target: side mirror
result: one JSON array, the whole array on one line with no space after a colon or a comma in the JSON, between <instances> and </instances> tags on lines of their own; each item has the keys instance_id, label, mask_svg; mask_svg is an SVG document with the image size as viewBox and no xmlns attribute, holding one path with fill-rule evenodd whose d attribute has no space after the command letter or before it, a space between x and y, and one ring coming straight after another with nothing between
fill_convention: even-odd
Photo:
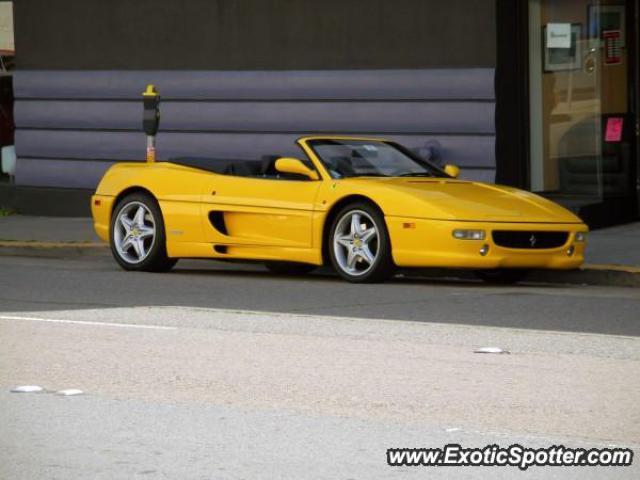
<instances>
[{"instance_id":1,"label":"side mirror","mask_svg":"<svg viewBox=\"0 0 640 480\"><path fill-rule=\"evenodd\" d=\"M460 168L454 165L448 164L444 166L444 172L453 178L457 178L459 176L460 172Z\"/></svg>"},{"instance_id":2,"label":"side mirror","mask_svg":"<svg viewBox=\"0 0 640 480\"><path fill-rule=\"evenodd\" d=\"M297 174L305 176L311 180L318 180L319 177L317 172L309 168L300 160L296 158L290 157L282 157L277 159L275 163L275 167L278 172L284 173Z\"/></svg>"}]
</instances>

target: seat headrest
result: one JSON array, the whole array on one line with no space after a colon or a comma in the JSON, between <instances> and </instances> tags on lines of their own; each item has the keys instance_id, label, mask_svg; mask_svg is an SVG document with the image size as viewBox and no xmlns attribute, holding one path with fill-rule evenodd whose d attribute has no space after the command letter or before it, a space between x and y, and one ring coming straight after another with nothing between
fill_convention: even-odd
<instances>
[{"instance_id":1,"label":"seat headrest","mask_svg":"<svg viewBox=\"0 0 640 480\"><path fill-rule=\"evenodd\" d=\"M276 175L277 173L275 166L276 160L281 157L277 155L265 155L261 157L261 175Z\"/></svg>"}]
</instances>

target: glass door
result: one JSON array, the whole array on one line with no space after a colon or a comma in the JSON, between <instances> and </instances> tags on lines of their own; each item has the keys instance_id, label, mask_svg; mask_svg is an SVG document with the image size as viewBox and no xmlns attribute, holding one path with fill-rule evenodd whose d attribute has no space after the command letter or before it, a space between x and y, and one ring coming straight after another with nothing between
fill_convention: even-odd
<instances>
[{"instance_id":1,"label":"glass door","mask_svg":"<svg viewBox=\"0 0 640 480\"><path fill-rule=\"evenodd\" d=\"M600 5L592 0L529 0L530 117L531 121L530 136L530 169L531 190L551 196L576 211L585 205L601 202L604 195L603 144L602 52L597 35L591 35L598 29L590 24Z\"/></svg>"},{"instance_id":2,"label":"glass door","mask_svg":"<svg viewBox=\"0 0 640 480\"><path fill-rule=\"evenodd\" d=\"M529 0L529 29L530 189L569 207L594 226L633 220L638 210L639 169L638 162L638 65L638 0Z\"/></svg>"}]
</instances>

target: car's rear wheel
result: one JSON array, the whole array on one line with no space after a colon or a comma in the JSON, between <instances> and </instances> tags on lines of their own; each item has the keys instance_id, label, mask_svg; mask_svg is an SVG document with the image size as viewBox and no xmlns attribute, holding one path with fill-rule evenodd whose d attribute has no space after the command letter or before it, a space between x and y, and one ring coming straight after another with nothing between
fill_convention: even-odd
<instances>
[{"instance_id":1,"label":"car's rear wheel","mask_svg":"<svg viewBox=\"0 0 640 480\"><path fill-rule=\"evenodd\" d=\"M115 259L124 270L156 272L168 271L176 264L177 260L168 257L166 251L166 239L163 218L157 202L149 195L141 192L137 192L126 196L116 205L111 219L110 232L110 244L112 253Z\"/></svg>"},{"instance_id":2,"label":"car's rear wheel","mask_svg":"<svg viewBox=\"0 0 640 480\"><path fill-rule=\"evenodd\" d=\"M515 284L525 279L529 272L527 269L496 269L494 270L479 270L475 271L476 276L487 283L507 285L510 284Z\"/></svg>"},{"instance_id":3,"label":"car's rear wheel","mask_svg":"<svg viewBox=\"0 0 640 480\"><path fill-rule=\"evenodd\" d=\"M265 262L265 266L270 272L278 274L289 275L303 275L311 272L317 268L315 265L301 263L289 262L269 261L271 262Z\"/></svg>"},{"instance_id":4,"label":"car's rear wheel","mask_svg":"<svg viewBox=\"0 0 640 480\"><path fill-rule=\"evenodd\" d=\"M381 282L393 275L395 268L392 258L390 242L383 215L373 205L363 202L355 202L346 206L337 214L332 223L329 233L327 250L332 264L337 273L350 282L359 283L370 283Z\"/></svg>"}]
</instances>

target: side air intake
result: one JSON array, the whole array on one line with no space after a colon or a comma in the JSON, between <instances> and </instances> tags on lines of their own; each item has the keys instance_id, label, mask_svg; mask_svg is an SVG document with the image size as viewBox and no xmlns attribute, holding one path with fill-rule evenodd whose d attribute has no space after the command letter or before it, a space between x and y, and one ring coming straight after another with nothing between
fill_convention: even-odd
<instances>
[{"instance_id":1,"label":"side air intake","mask_svg":"<svg viewBox=\"0 0 640 480\"><path fill-rule=\"evenodd\" d=\"M224 213L219 211L211 211L209 214L209 220L212 226L220 233L224 235L228 235L224 219Z\"/></svg>"}]
</instances>

